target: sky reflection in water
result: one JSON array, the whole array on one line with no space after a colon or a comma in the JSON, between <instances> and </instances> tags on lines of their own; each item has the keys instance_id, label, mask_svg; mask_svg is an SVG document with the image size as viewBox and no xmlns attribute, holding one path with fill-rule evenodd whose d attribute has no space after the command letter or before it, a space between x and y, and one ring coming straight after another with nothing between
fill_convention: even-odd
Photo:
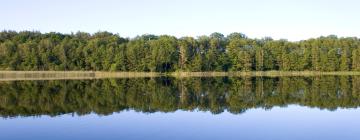
<instances>
[{"instance_id":1,"label":"sky reflection in water","mask_svg":"<svg viewBox=\"0 0 360 140\"><path fill-rule=\"evenodd\" d=\"M0 129L2 132L0 139L104 139L255 139L318 139L326 139L330 140L334 139L358 139L360 136L357 134L360 123L358 120L360 113L359 109L339 109L336 111L332 111L308 108L295 105L287 107L276 107L270 110L258 109L252 109L241 115L237 115L226 112L220 114L214 115L208 112L198 112L178 111L171 113L153 113L149 114L130 111L125 111L106 116L100 116L96 114L91 114L83 116L73 116L68 114L55 117L42 116L40 117L22 117L10 119L0 119Z\"/></svg>"}]
</instances>

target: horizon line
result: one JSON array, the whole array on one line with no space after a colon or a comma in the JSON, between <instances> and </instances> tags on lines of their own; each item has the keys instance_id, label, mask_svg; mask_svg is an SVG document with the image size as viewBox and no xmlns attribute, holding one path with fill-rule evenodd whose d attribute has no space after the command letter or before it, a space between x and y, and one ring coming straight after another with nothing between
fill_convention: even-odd
<instances>
[{"instance_id":1,"label":"horizon line","mask_svg":"<svg viewBox=\"0 0 360 140\"><path fill-rule=\"evenodd\" d=\"M120 37L128 39L134 39L141 36L146 35L165 36L167 36L165 35L175 37L178 39L187 37L191 37L197 39L200 37L205 36L209 36L213 33L219 33L223 35L226 37L231 34L234 33L238 33L243 34L249 39L256 39L260 40L262 39L269 38L273 40L284 40L292 42L298 42L312 39L316 39L324 37L335 36L335 37L340 39L345 38L353 38L360 39L360 36L340 36L336 34L330 34L322 35L315 37L308 37L305 39L294 40L290 40L286 38L278 38L274 39L274 37L270 36L255 37L249 36L246 33L242 32L236 32L236 31L228 33L229 34L224 34L220 32L214 31L209 34L195 35L197 36L191 35L180 35L182 36L168 34L164 33L160 34L156 33L147 33L139 34L135 36L128 36L122 35L118 32L114 32L106 30L99 30L91 32L79 30L77 31L64 32L58 31L43 31L32 29L34 30L20 30L6 29L2 29L0 32L14 32L18 33L25 32L38 32L42 34L57 33L59 33L65 35L72 35L78 33L87 33L91 35L91 36L97 33L103 32L107 32L112 34L117 35Z\"/></svg>"}]
</instances>

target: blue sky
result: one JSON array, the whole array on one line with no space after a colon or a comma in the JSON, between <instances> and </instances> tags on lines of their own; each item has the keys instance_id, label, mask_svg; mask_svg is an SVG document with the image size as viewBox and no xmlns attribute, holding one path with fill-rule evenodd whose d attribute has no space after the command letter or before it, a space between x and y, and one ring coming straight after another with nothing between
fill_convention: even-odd
<instances>
[{"instance_id":1,"label":"blue sky","mask_svg":"<svg viewBox=\"0 0 360 140\"><path fill-rule=\"evenodd\" d=\"M132 37L146 33L157 34L155 35L166 34L173 35L178 37L185 36L191 36L208 35L213 32L220 32L226 35L232 32L241 32L253 38L258 38L270 36L276 39L285 38L294 41L324 35L335 34L339 36L360 36L360 20L359 16L360 12L360 1L354 0L0 0L0 30L34 30L44 32L57 31L55 32L69 33L79 31L83 31L93 33L99 31L108 31L119 34L124 37Z\"/></svg>"}]
</instances>

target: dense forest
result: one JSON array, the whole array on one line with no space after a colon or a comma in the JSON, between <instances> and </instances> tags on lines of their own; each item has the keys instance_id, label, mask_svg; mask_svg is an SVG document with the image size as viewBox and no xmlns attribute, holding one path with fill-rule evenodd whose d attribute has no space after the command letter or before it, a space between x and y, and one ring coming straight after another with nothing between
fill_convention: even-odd
<instances>
[{"instance_id":1,"label":"dense forest","mask_svg":"<svg viewBox=\"0 0 360 140\"><path fill-rule=\"evenodd\" d=\"M196 71L266 71L270 70L289 71L360 71L360 39L354 37L342 38L333 35L329 36L293 42L285 40L274 40L268 37L260 39L252 39L241 33L232 33L225 37L222 33L214 33L209 36L189 37L178 38L166 35L157 36L148 34L129 39L121 37L117 34L106 32L99 32L92 34L80 32L70 34L52 33L42 33L34 31L24 31L20 32L10 31L2 31L0 34L0 70L83 70L106 71L140 71L149 72Z\"/></svg>"},{"instance_id":2,"label":"dense forest","mask_svg":"<svg viewBox=\"0 0 360 140\"><path fill-rule=\"evenodd\" d=\"M37 81L24 81L0 82L0 117L30 116L39 115L46 115L55 116L63 114L72 113L80 115L95 113L101 115L107 115L126 110L131 110L148 113L157 112L173 112L178 110L191 111L197 110L202 111L209 111L216 114L226 111L236 114L242 113L249 109L258 108L270 109L277 106L285 106L295 104L310 107L333 110L340 108L356 108L360 106L360 76L326 76L322 77L229 77L207 78L141 78L119 79L87 80Z\"/></svg>"}]
</instances>

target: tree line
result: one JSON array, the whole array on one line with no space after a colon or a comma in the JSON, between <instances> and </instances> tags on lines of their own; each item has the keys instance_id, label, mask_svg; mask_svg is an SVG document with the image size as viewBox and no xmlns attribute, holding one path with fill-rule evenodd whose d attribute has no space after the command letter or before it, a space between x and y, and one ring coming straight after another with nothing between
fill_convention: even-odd
<instances>
[{"instance_id":1,"label":"tree line","mask_svg":"<svg viewBox=\"0 0 360 140\"><path fill-rule=\"evenodd\" d=\"M138 36L134 38L125 38L109 32L99 32L92 34L81 32L66 34L53 32L47 33L42 33L34 31L23 31L19 32L11 31L2 31L0 34L0 70L83 70L106 71L140 71L149 72L198 71L267 71L271 70L286 71L360 71L360 39L355 37L339 38L333 35L294 42L288 41L283 39L277 40L267 37L260 39L252 39L241 33L232 33L226 36L220 33L215 32L208 36L200 36L196 38L190 37L177 38L173 36L165 35L158 36L149 34Z\"/></svg>"},{"instance_id":2,"label":"tree line","mask_svg":"<svg viewBox=\"0 0 360 140\"><path fill-rule=\"evenodd\" d=\"M46 115L55 116L63 114L73 113L79 115L94 113L101 115L107 115L126 110L131 110L148 113L157 112L173 112L178 110L191 111L197 110L202 111L207 111L217 114L227 111L236 114L242 113L249 109L257 108L270 109L277 106L284 106L296 104L301 106L314 107L322 109L335 110L339 108L356 108L360 106L360 76L324 76L322 77L228 77L206 78L183 78L179 79L171 78L143 78L121 79L86 80L22 81L4 82L0 83L0 117L32 116L37 115Z\"/></svg>"}]
</instances>

